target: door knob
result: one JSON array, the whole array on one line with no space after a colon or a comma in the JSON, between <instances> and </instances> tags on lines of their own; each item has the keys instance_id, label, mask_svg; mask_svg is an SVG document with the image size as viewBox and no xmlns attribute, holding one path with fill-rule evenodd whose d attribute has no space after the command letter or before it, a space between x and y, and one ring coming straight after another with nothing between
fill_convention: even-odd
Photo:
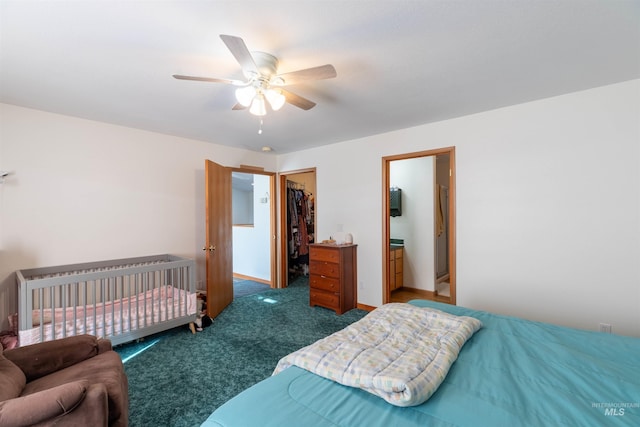
<instances>
[{"instance_id":1,"label":"door knob","mask_svg":"<svg viewBox=\"0 0 640 427\"><path fill-rule=\"evenodd\" d=\"M216 250L216 247L212 245L210 245L209 248L203 247L202 250L204 251L208 250L208 251L212 252Z\"/></svg>"}]
</instances>

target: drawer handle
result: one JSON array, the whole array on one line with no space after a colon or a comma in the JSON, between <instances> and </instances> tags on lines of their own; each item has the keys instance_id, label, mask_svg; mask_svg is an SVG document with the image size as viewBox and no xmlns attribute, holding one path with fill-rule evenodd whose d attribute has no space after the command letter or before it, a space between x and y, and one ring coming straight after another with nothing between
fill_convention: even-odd
<instances>
[{"instance_id":1,"label":"drawer handle","mask_svg":"<svg viewBox=\"0 0 640 427\"><path fill-rule=\"evenodd\" d=\"M324 278L328 278L324 275L319 276L324 279Z\"/></svg>"}]
</instances>

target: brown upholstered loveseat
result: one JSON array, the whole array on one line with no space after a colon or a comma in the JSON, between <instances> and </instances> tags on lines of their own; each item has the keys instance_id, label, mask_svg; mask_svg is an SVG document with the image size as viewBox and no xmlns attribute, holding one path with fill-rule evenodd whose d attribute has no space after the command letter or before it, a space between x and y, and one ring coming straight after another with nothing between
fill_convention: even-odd
<instances>
[{"instance_id":1,"label":"brown upholstered loveseat","mask_svg":"<svg viewBox=\"0 0 640 427\"><path fill-rule=\"evenodd\" d=\"M82 335L2 351L0 346L0 426L43 426L52 424L66 426L113 426L126 427L128 423L128 383L120 356L112 349L110 341L89 335Z\"/></svg>"}]
</instances>

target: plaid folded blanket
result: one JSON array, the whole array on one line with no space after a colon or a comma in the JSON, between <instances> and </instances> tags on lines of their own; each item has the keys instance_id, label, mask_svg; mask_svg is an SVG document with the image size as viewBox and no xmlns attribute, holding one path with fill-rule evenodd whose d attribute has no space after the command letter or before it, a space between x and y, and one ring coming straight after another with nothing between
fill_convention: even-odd
<instances>
[{"instance_id":1,"label":"plaid folded blanket","mask_svg":"<svg viewBox=\"0 0 640 427\"><path fill-rule=\"evenodd\" d=\"M483 326L480 321L471 317L452 315L438 310L401 303L390 303L377 308L362 319L331 335L282 358L274 371L274 375L293 365L347 386L358 387L380 397L397 406L412 406L421 404L429 398L441 384L466 341Z\"/></svg>"}]
</instances>

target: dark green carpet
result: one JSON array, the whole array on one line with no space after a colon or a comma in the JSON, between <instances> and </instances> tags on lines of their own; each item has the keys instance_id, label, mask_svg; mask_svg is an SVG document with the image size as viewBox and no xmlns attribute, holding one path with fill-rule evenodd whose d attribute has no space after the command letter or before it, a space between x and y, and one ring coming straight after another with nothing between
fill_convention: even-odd
<instances>
[{"instance_id":1,"label":"dark green carpet","mask_svg":"<svg viewBox=\"0 0 640 427\"><path fill-rule=\"evenodd\" d=\"M269 285L254 281L250 280L242 280L234 279L233 284L234 294L234 298L238 298L257 293L260 293L271 289Z\"/></svg>"},{"instance_id":2,"label":"dark green carpet","mask_svg":"<svg viewBox=\"0 0 640 427\"><path fill-rule=\"evenodd\" d=\"M276 289L236 299L214 320L214 324L193 336L186 326L148 337L142 342L122 345L116 349L124 359L138 351L143 351L126 361L125 368L129 381L130 411L130 426L198 426L219 406L243 390L270 375L281 357L332 333L363 317L367 312L355 309L339 316L329 309L308 306L308 280L303 278L293 283L286 289Z\"/></svg>"}]
</instances>

